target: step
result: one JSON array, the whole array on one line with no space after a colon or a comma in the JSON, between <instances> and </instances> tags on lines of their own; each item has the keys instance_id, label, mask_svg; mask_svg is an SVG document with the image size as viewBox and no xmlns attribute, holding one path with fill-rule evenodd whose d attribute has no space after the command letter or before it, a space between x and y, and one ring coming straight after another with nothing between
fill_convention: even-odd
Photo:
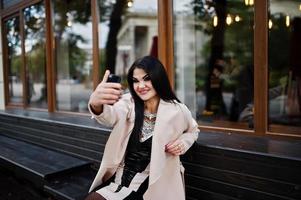
<instances>
[{"instance_id":1,"label":"step","mask_svg":"<svg viewBox=\"0 0 301 200\"><path fill-rule=\"evenodd\" d=\"M93 169L89 166L88 166L84 168L81 168L81 170L76 171L69 174L65 174L61 176L57 176L56 178L52 179L46 183L43 190L55 198L53 199L60 200L83 200L86 195L87 197L88 191L97 172L97 171Z\"/></svg>"},{"instance_id":2,"label":"step","mask_svg":"<svg viewBox=\"0 0 301 200\"><path fill-rule=\"evenodd\" d=\"M81 159L65 154L54 151L46 148L22 141L7 137L0 134L0 165L8 169L21 177L29 180L34 183L35 186L39 187L43 187L44 183L47 179L55 176L62 173L66 173L73 170L87 165L91 165L90 161Z\"/></svg>"},{"instance_id":3,"label":"step","mask_svg":"<svg viewBox=\"0 0 301 200\"><path fill-rule=\"evenodd\" d=\"M0 131L6 136L40 145L44 147L70 154L71 155L76 156L93 161L93 162L100 163L105 144L111 130L106 127L102 126L97 123L88 116L81 116L76 118L72 115L58 114L53 114L49 113L48 115L42 112L27 111L21 112L24 115L16 115L19 112L12 110L0 112ZM65 121L57 121L63 119Z\"/></svg>"},{"instance_id":4,"label":"step","mask_svg":"<svg viewBox=\"0 0 301 200\"><path fill-rule=\"evenodd\" d=\"M0 123L1 127L1 131L2 130L6 132L14 131L19 132L17 131L22 130L22 133L29 135L32 135L36 137L40 137L54 140L59 141L77 146L85 148L89 147L90 149L99 151L99 149L103 148L103 146L100 141L89 141L85 139L63 135L45 130L36 128L30 128L24 125L6 124Z\"/></svg>"},{"instance_id":5,"label":"step","mask_svg":"<svg viewBox=\"0 0 301 200\"><path fill-rule=\"evenodd\" d=\"M301 166L301 144L300 140L283 140L247 135L213 133L201 132L197 142L181 159L185 169L186 190L187 198L197 199L200 195L207 199L217 200L222 199L245 199L298 200L301 196L301 176L300 172Z\"/></svg>"},{"instance_id":6,"label":"step","mask_svg":"<svg viewBox=\"0 0 301 200\"><path fill-rule=\"evenodd\" d=\"M18 140L23 141L37 145L50 149L60 152L69 154L74 156L77 157L90 160L96 162L100 162L102 155L101 151L96 151L84 148L81 148L77 146L66 143L62 143L62 142L45 138L41 137L38 137L28 134L21 133L17 131L12 131L8 133L4 132L0 133L1 134L5 136L14 138Z\"/></svg>"},{"instance_id":7,"label":"step","mask_svg":"<svg viewBox=\"0 0 301 200\"><path fill-rule=\"evenodd\" d=\"M71 123L69 118L74 119L70 116L65 116L64 120L68 120L68 122L63 121L59 121L61 117L58 113L56 118L54 118L53 115L48 114L53 117L49 118L39 118L39 116L31 115L17 115L0 111L0 124L12 124L26 127L34 129L46 131L59 134L63 136L75 137L78 138L83 139L94 142L96 141L105 142L110 132L110 129L99 124L95 124L95 120L90 119L90 117L86 116L81 116L80 119L85 122L86 126L82 123L78 124L79 119L75 120ZM34 112L35 114L40 112Z\"/></svg>"}]
</instances>

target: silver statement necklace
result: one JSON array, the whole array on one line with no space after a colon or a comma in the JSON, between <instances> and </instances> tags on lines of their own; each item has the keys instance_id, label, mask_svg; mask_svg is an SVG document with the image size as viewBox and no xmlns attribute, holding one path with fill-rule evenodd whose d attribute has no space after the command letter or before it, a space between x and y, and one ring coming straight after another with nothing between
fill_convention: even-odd
<instances>
[{"instance_id":1,"label":"silver statement necklace","mask_svg":"<svg viewBox=\"0 0 301 200\"><path fill-rule=\"evenodd\" d=\"M140 137L140 142L144 142L145 141L151 137L152 137L154 129L156 118L156 113L149 113L145 112L144 114L144 118L143 122L142 131Z\"/></svg>"}]
</instances>

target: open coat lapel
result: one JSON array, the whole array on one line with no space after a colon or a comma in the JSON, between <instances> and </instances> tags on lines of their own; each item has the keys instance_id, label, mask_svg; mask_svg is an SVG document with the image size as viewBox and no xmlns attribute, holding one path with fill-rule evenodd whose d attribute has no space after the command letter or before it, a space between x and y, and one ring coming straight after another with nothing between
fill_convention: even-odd
<instances>
[{"instance_id":1,"label":"open coat lapel","mask_svg":"<svg viewBox=\"0 0 301 200\"><path fill-rule=\"evenodd\" d=\"M175 129L170 125L174 124L173 120L176 119L178 113L178 109L176 109L176 104L169 103L162 100L160 102L157 113L157 117L152 140L152 149L150 169L149 184L150 185L156 182L160 177L166 164L166 162L172 155L165 153L165 145L172 140L176 139L178 135L175 135Z\"/></svg>"}]
</instances>

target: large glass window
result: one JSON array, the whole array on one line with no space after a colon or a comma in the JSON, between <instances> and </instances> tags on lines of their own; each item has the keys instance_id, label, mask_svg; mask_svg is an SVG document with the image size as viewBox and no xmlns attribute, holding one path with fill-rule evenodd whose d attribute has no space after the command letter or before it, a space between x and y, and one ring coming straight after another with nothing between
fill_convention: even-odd
<instances>
[{"instance_id":1,"label":"large glass window","mask_svg":"<svg viewBox=\"0 0 301 200\"><path fill-rule=\"evenodd\" d=\"M174 30L174 52L175 74L176 90L177 94L182 101L187 104L200 123L217 126L225 126L249 129L253 127L253 20L254 10L253 5L254 1L218 0L209 1L197 0L174 0L173 4L174 22L173 26Z\"/></svg>"},{"instance_id":2,"label":"large glass window","mask_svg":"<svg viewBox=\"0 0 301 200\"><path fill-rule=\"evenodd\" d=\"M14 17L4 22L5 26L5 36L6 42L5 47L7 50L6 59L8 75L8 87L9 103L23 103L23 92L22 69L22 51L21 47L20 26L20 18L18 17Z\"/></svg>"},{"instance_id":3,"label":"large glass window","mask_svg":"<svg viewBox=\"0 0 301 200\"><path fill-rule=\"evenodd\" d=\"M44 5L41 3L34 5L24 9L23 13L24 17L24 33L25 55L25 64L26 74L25 78L27 86L26 97L27 103L30 107L43 108L47 108L46 72L45 74L46 68L45 45L45 12Z\"/></svg>"},{"instance_id":4,"label":"large glass window","mask_svg":"<svg viewBox=\"0 0 301 200\"><path fill-rule=\"evenodd\" d=\"M55 48L56 83L56 104L57 110L77 112L87 112L87 105L89 97L92 92L92 32L91 5L90 0L77 1L59 0L53 0L54 26Z\"/></svg>"},{"instance_id":5,"label":"large glass window","mask_svg":"<svg viewBox=\"0 0 301 200\"><path fill-rule=\"evenodd\" d=\"M269 97L269 122L273 125L284 125L300 127L301 125L301 2L298 0L284 0L282 1L270 0L269 33L269 89L268 93Z\"/></svg>"},{"instance_id":6,"label":"large glass window","mask_svg":"<svg viewBox=\"0 0 301 200\"><path fill-rule=\"evenodd\" d=\"M102 71L107 68L113 73L117 74L124 78L131 64L138 58L147 55L152 55L156 57L158 53L157 49L158 31L157 0L146 0L124 1L119 0L113 1L109 1L99 0L100 22L99 26L100 34L100 63Z\"/></svg>"}]
</instances>

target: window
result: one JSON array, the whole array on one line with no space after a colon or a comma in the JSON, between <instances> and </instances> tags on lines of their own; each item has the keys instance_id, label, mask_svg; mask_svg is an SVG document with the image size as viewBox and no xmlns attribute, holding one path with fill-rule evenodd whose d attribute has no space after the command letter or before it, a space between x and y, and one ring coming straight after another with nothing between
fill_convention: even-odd
<instances>
[{"instance_id":1,"label":"window","mask_svg":"<svg viewBox=\"0 0 301 200\"><path fill-rule=\"evenodd\" d=\"M1 1L2 5L3 10L4 9L16 4L22 1L20 0L3 0Z\"/></svg>"},{"instance_id":2,"label":"window","mask_svg":"<svg viewBox=\"0 0 301 200\"><path fill-rule=\"evenodd\" d=\"M13 105L21 105L25 107L47 108L46 84L45 71L46 67L45 48L45 8L43 3L39 3L23 8L21 12L18 12L4 21L5 26L4 29L4 61L6 70L7 82L6 89L8 96L8 104Z\"/></svg>"},{"instance_id":3,"label":"window","mask_svg":"<svg viewBox=\"0 0 301 200\"><path fill-rule=\"evenodd\" d=\"M174 30L174 53L176 92L180 99L187 104L200 123L212 126L219 126L249 129L253 129L253 114L252 116L253 105L253 19L254 11L253 4L248 4L244 1L202 1L178 0L173 0Z\"/></svg>"},{"instance_id":4,"label":"window","mask_svg":"<svg viewBox=\"0 0 301 200\"><path fill-rule=\"evenodd\" d=\"M269 92L268 90L269 115L270 131L277 127L282 126L290 127L292 131L294 128L300 135L300 128L298 132L297 128L301 126L301 5L300 1L291 0L279 1L271 0L270 2L269 31Z\"/></svg>"},{"instance_id":5,"label":"window","mask_svg":"<svg viewBox=\"0 0 301 200\"><path fill-rule=\"evenodd\" d=\"M55 45L56 93L56 109L59 111L88 112L87 108L88 100L93 88L92 81L92 30L91 7L90 0L84 1L69 1L53 0L54 37Z\"/></svg>"},{"instance_id":6,"label":"window","mask_svg":"<svg viewBox=\"0 0 301 200\"><path fill-rule=\"evenodd\" d=\"M4 43L6 51L6 65L8 80L8 86L7 84L8 92L8 103L13 104L23 104L23 82L22 59L21 37L20 32L20 17L16 16L4 22L5 27L4 31L5 37L5 43Z\"/></svg>"},{"instance_id":7,"label":"window","mask_svg":"<svg viewBox=\"0 0 301 200\"><path fill-rule=\"evenodd\" d=\"M28 7L23 10L24 22L24 32L25 54L25 65L26 69L25 82L27 84L26 91L26 104L31 107L40 108L47 108L47 102L46 69L46 57L45 53L46 51L45 47L46 43L45 32L45 9L43 4L39 3Z\"/></svg>"},{"instance_id":8,"label":"window","mask_svg":"<svg viewBox=\"0 0 301 200\"><path fill-rule=\"evenodd\" d=\"M152 55L156 57L158 56L157 44L158 38L158 31L157 0L137 1L109 1L99 0L100 20L100 25L99 23L100 31L100 45L99 43L100 51L100 63L102 71L107 68L113 73L120 75L125 83L125 77L130 66L137 58L147 55Z\"/></svg>"}]
</instances>

